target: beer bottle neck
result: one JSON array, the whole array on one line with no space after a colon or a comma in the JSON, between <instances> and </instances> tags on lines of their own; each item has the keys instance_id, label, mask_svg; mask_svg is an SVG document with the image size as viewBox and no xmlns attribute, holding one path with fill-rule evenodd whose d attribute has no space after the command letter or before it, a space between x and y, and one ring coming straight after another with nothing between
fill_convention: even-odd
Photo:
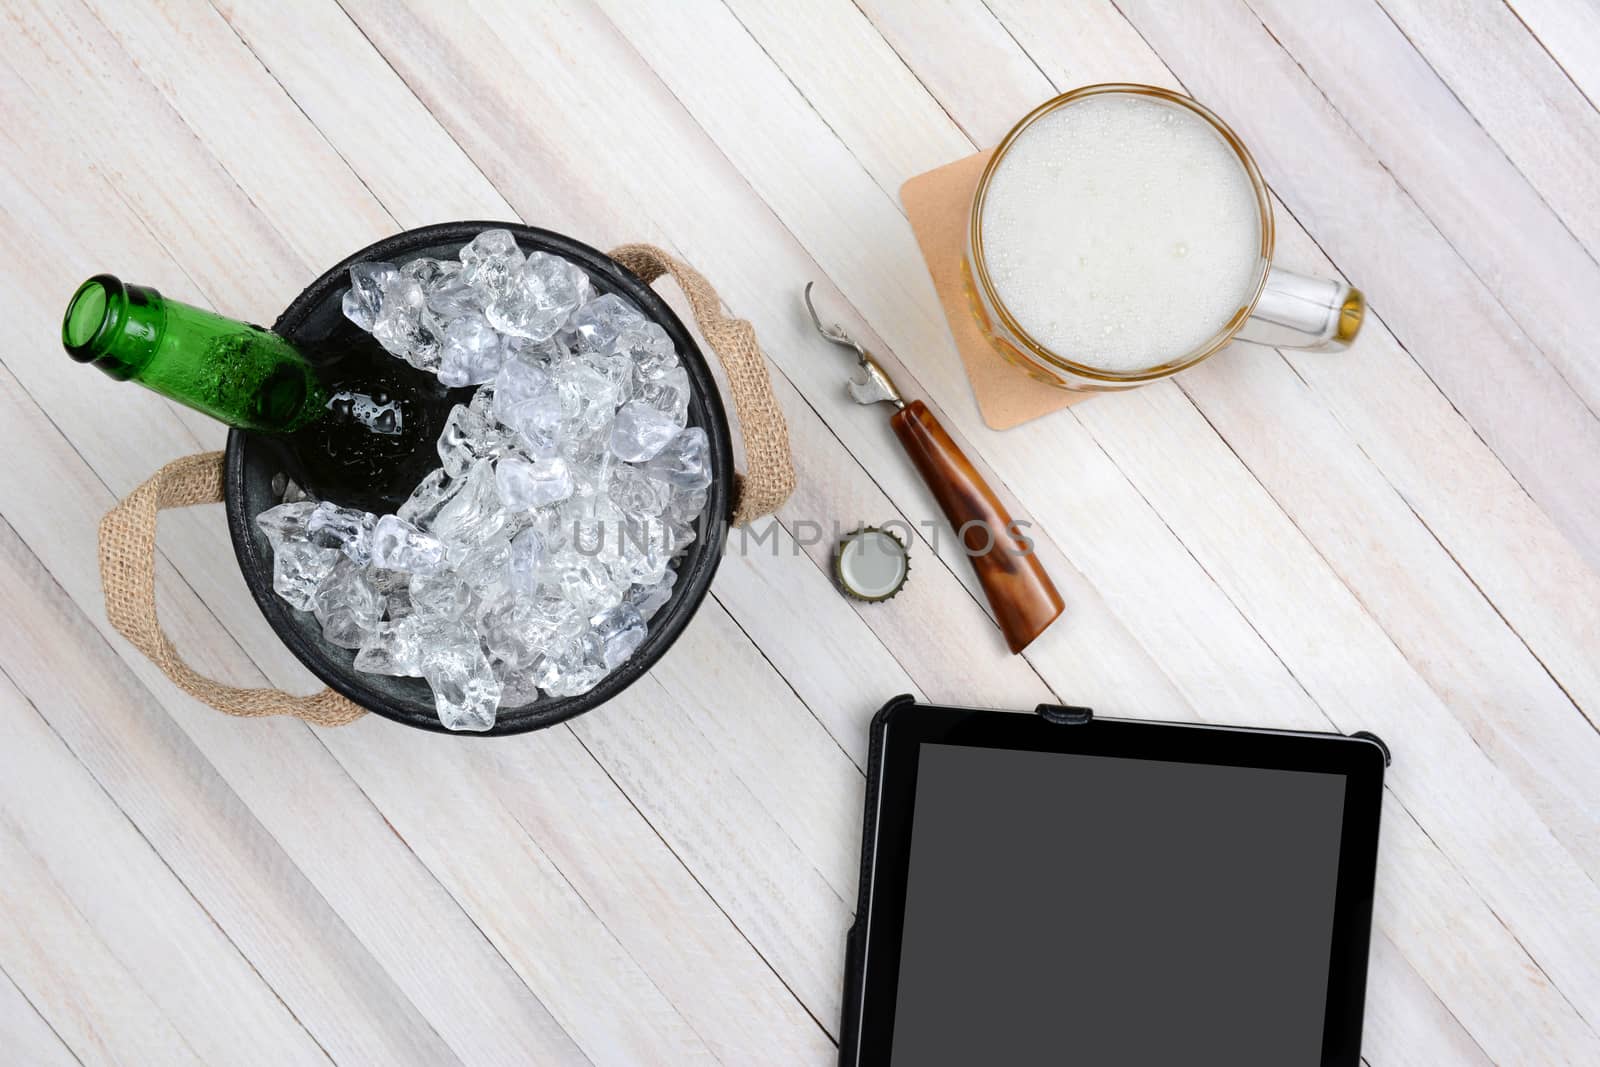
<instances>
[{"instance_id":1,"label":"beer bottle neck","mask_svg":"<svg viewBox=\"0 0 1600 1067\"><path fill-rule=\"evenodd\" d=\"M63 343L69 356L76 361L93 365L117 380L136 378L149 363L160 345L166 327L166 302L154 288L126 285L113 275L102 274L89 279L80 286L69 304L63 324Z\"/></svg>"}]
</instances>

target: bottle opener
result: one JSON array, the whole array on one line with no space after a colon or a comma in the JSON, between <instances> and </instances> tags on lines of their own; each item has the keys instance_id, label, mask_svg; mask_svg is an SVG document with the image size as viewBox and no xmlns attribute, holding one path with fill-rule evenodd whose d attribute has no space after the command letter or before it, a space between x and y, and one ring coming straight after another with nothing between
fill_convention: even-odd
<instances>
[{"instance_id":1,"label":"bottle opener","mask_svg":"<svg viewBox=\"0 0 1600 1067\"><path fill-rule=\"evenodd\" d=\"M1026 540L1022 538L1001 501L922 401L904 401L892 380L868 350L852 339L840 325L824 326L811 300L812 283L806 285L803 298L814 326L825 339L855 352L858 366L856 375L846 384L849 395L858 404L890 403L897 409L890 417L890 425L962 542L1011 652L1019 653L1062 613L1064 602Z\"/></svg>"}]
</instances>

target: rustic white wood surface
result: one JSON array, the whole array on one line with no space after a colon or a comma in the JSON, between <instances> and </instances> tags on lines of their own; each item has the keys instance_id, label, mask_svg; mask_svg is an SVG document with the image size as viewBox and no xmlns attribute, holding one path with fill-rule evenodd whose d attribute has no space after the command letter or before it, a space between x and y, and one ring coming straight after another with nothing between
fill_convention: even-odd
<instances>
[{"instance_id":1,"label":"rustic white wood surface","mask_svg":"<svg viewBox=\"0 0 1600 1067\"><path fill-rule=\"evenodd\" d=\"M1365 1044L1368 1063L1600 1063L1600 207L1600 14L1585 0L1206 0L1202 3L864 0L539 3L364 0L6 0L0 32L0 232L6 248L0 364L0 735L0 1038L7 1063L828 1063L836 1053L843 937L854 905L867 718L891 694L1023 709L1044 699L1092 704L1103 714L1382 733L1397 753L1387 792ZM521 218L598 244L654 240L697 264L763 336L802 482L775 522L780 555L729 556L700 615L658 668L613 704L558 729L484 744L424 735L372 718L341 730L225 718L181 696L105 622L94 558L97 517L163 462L222 441L208 420L68 364L56 340L56 316L77 280L109 269L183 299L263 322L332 261L397 229L457 218ZM1367 291L1374 315L1355 350L1335 358L1239 346L1176 381L1087 404L1000 435L983 427L898 201L902 180L994 142L1019 115L1058 90L1108 79L1181 86L1221 112L1253 147L1278 200L1279 248L1287 266L1346 275ZM1023 658L1008 657L953 542L914 544L914 582L890 605L852 607L829 588L825 545L795 546L809 523L929 519L937 512L879 416L846 400L840 359L802 321L796 294L806 280L941 418L1035 530L1069 611ZM195 665L241 684L312 685L255 612L213 507L164 519L159 589L166 625Z\"/></svg>"}]
</instances>

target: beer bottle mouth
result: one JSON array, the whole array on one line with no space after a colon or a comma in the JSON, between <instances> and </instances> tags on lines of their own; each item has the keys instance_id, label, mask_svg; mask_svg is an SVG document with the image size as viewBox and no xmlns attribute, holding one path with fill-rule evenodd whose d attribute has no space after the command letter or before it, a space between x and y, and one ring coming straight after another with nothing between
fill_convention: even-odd
<instances>
[{"instance_id":1,"label":"beer bottle mouth","mask_svg":"<svg viewBox=\"0 0 1600 1067\"><path fill-rule=\"evenodd\" d=\"M108 349L116 332L126 300L125 288L119 279L109 274L93 276L80 286L69 302L62 324L62 341L68 355L77 362L91 363Z\"/></svg>"}]
</instances>

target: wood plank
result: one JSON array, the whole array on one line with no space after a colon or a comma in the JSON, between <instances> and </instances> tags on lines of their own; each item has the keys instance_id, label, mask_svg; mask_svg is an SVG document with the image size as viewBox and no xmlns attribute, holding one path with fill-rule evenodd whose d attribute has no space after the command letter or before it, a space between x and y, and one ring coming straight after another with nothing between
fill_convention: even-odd
<instances>
[{"instance_id":1,"label":"wood plank","mask_svg":"<svg viewBox=\"0 0 1600 1067\"><path fill-rule=\"evenodd\" d=\"M341 234L357 225L377 238L396 229L393 220L372 197L358 195L359 183L345 163L326 141L310 137L296 143L294 152L279 153L263 142L263 133L304 119L286 94L272 91L245 47L211 6L198 0L155 0L136 18L130 18L124 4L102 0L85 0L85 6L125 55L114 57L119 65L129 60L155 75L144 91L156 90L193 141L195 158L210 157L282 240L282 246L300 262L333 263L351 251L341 245ZM94 75L103 87L128 84L111 67ZM111 42L95 39L93 49L110 61ZM249 277L236 270L242 284L249 284ZM292 227L278 221L294 219Z\"/></svg>"},{"instance_id":2,"label":"wood plank","mask_svg":"<svg viewBox=\"0 0 1600 1067\"><path fill-rule=\"evenodd\" d=\"M1593 106L1600 102L1600 12L1591 5L1560 0L1516 0L1507 4Z\"/></svg>"},{"instance_id":3,"label":"wood plank","mask_svg":"<svg viewBox=\"0 0 1600 1067\"><path fill-rule=\"evenodd\" d=\"M130 59L103 25L76 0L45 11L30 3L8 5L4 13L6 33L3 54L8 64L42 101L58 101L49 111L54 138L82 151L128 210L147 222L185 271L201 270L226 281L212 292L219 304L257 313L283 307L304 283L301 276L280 266L295 259L286 239L255 212L234 177L226 171L167 105L155 88L130 73ZM95 119L112 107L140 117L137 130L96 125ZM143 145L160 144L164 151L107 152L111 144L136 133ZM178 276L150 276L148 280L183 300ZM240 263L251 263L248 273L237 268ZM17 104L24 119L31 112Z\"/></svg>"},{"instance_id":4,"label":"wood plank","mask_svg":"<svg viewBox=\"0 0 1600 1067\"><path fill-rule=\"evenodd\" d=\"M8 921L0 925L0 956L9 977L23 989L80 1062L138 1065L153 1063L184 1065L203 1062L72 906L64 893L52 883L42 863L24 847L10 816L0 819L0 898L5 906Z\"/></svg>"},{"instance_id":5,"label":"wood plank","mask_svg":"<svg viewBox=\"0 0 1600 1067\"><path fill-rule=\"evenodd\" d=\"M1445 1062L1464 1065L1487 1065L1493 1063L1458 1019L1436 996L1387 937L1374 937L1370 950L1369 975L1363 1029L1363 1062L1430 1067Z\"/></svg>"},{"instance_id":6,"label":"wood plank","mask_svg":"<svg viewBox=\"0 0 1600 1067\"><path fill-rule=\"evenodd\" d=\"M244 1063L327 1063L325 1054L212 919L23 696L7 682L0 689L0 816L10 821L21 847L27 849L89 927L202 1060Z\"/></svg>"},{"instance_id":7,"label":"wood plank","mask_svg":"<svg viewBox=\"0 0 1600 1067\"><path fill-rule=\"evenodd\" d=\"M751 650L729 649L729 623L703 608L702 615L650 676L659 687L655 693L625 694L618 708L573 723L574 732L620 782L674 851L687 859L699 879L828 1032L837 1036L844 936L853 908L859 861L859 830L863 777L802 709L784 714L798 702L748 661ZM670 768L698 763L699 771L686 779L674 777ZM874 710L869 700L857 701L851 709L864 719ZM708 676L724 684L719 691L698 684ZM714 847L716 861L698 854Z\"/></svg>"},{"instance_id":8,"label":"wood plank","mask_svg":"<svg viewBox=\"0 0 1600 1067\"><path fill-rule=\"evenodd\" d=\"M1600 767L1600 734L1484 595L1408 505L1275 352L1245 346L1189 376L1183 387L1213 427L1224 427L1228 443L1304 535L1416 671L1591 875L1600 872L1600 813L1593 805L1595 768ZM1580 566L1579 577L1588 580L1593 571Z\"/></svg>"},{"instance_id":9,"label":"wood plank","mask_svg":"<svg viewBox=\"0 0 1600 1067\"><path fill-rule=\"evenodd\" d=\"M872 144L876 152L861 159L881 188L895 196L906 174L920 173L949 162L944 145L967 137L953 117L945 116L943 136L928 136L922 115L927 93L916 77L856 5L830 2L809 4L804 18L795 18L793 6L774 0L733 0L728 5L734 16L783 69L798 73L805 83L825 82L854 104L831 109L824 115L829 125L846 144ZM1014 58L1001 55L1002 63ZM894 121L901 115L909 121Z\"/></svg>"},{"instance_id":10,"label":"wood plank","mask_svg":"<svg viewBox=\"0 0 1600 1067\"><path fill-rule=\"evenodd\" d=\"M368 190L381 210L406 226L451 219L508 218L514 214L484 174L469 163L448 132L405 85L337 3L309 2L267 6L234 0L219 0L213 5L286 95ZM394 153L395 131L404 130L406 152Z\"/></svg>"},{"instance_id":11,"label":"wood plank","mask_svg":"<svg viewBox=\"0 0 1600 1067\"><path fill-rule=\"evenodd\" d=\"M0 970L0 1031L6 1034L8 1042L19 1062L45 1067L72 1067L80 1062L46 1021L5 973Z\"/></svg>"},{"instance_id":12,"label":"wood plank","mask_svg":"<svg viewBox=\"0 0 1600 1067\"><path fill-rule=\"evenodd\" d=\"M1468 870L1470 879L1567 989L1600 988L1600 975L1586 949L1574 951L1574 939L1600 938L1600 905L1584 904L1600 891L1443 703L1320 558L1306 549L1299 532L1262 489L1221 472L1239 462L1226 448L1200 450L1211 434L1203 419L1169 390L1148 387L1124 401L1149 405L1148 434L1137 440L1110 434L1102 436L1119 466L1135 478L1158 511L1181 518L1185 545L1335 723L1346 731L1366 722L1400 751L1417 753L1418 762L1401 761L1391 785L1435 841ZM1504 873L1511 854L1518 869L1546 871L1541 888ZM1580 933L1568 909L1592 910L1598 926ZM1177 453L1189 458L1180 476L1167 460ZM1580 801L1573 818L1587 817ZM1582 824L1591 841L1593 826Z\"/></svg>"},{"instance_id":13,"label":"wood plank","mask_svg":"<svg viewBox=\"0 0 1600 1067\"><path fill-rule=\"evenodd\" d=\"M1600 169L1600 115L1507 5L1469 0L1381 0L1383 9L1429 65L1594 256L1600 248L1600 209L1586 193L1588 177Z\"/></svg>"},{"instance_id":14,"label":"wood plank","mask_svg":"<svg viewBox=\"0 0 1600 1067\"><path fill-rule=\"evenodd\" d=\"M646 972L644 962L585 896L544 842L533 838L507 807L513 787L473 770L468 744L443 744L434 736L376 721L359 727L366 741L346 730L328 735L327 741L411 848L463 906L520 977L592 1062L717 1062L716 1047L737 1047L735 1036L752 1018L766 1022L771 1048L804 1048L794 1036L796 1028L766 996L763 982L730 991L729 1001L682 998L683 990ZM602 839L647 840L616 814L620 805L636 818L614 789L603 804L563 812ZM493 742L516 748L523 783L543 777L552 742L542 736ZM754 955L740 938L719 944L724 956L698 980L708 983L729 972L753 975L743 962ZM668 885L659 881L654 890L684 908L684 924L665 932L676 941L704 938L694 896L667 895ZM707 1012L720 1006L726 1017L700 1033ZM801 1033L814 1028L806 1018Z\"/></svg>"},{"instance_id":15,"label":"wood plank","mask_svg":"<svg viewBox=\"0 0 1600 1067\"><path fill-rule=\"evenodd\" d=\"M987 147L997 143L1016 120L1041 101L1031 95L1028 87L1040 77L1033 60L1019 48L1000 20L974 18L958 4L921 5L909 2L858 4L869 20L973 144ZM960 41L960 50L907 47L914 42ZM994 100L995 107L971 107L970 102L986 98Z\"/></svg>"},{"instance_id":16,"label":"wood plank","mask_svg":"<svg viewBox=\"0 0 1600 1067\"><path fill-rule=\"evenodd\" d=\"M273 840L67 598L9 526L0 526L0 574L19 603L28 604L29 627L0 631L0 663L17 688L34 704L194 895L327 1052L336 1060L381 1057L393 1063L448 1063L456 1059ZM71 651L70 663L61 662L62 649Z\"/></svg>"},{"instance_id":17,"label":"wood plank","mask_svg":"<svg viewBox=\"0 0 1600 1067\"><path fill-rule=\"evenodd\" d=\"M1263 0L1246 7L1236 29L1247 30L1246 18L1265 28L1359 139L1390 175L1401 193L1411 199L1592 412L1600 410L1600 369L1586 354L1600 323L1600 264L1375 0L1341 5L1335 17L1328 9ZM1561 184L1575 192L1587 183L1572 173ZM1332 171L1322 181L1327 199L1339 177ZM1557 144L1572 141L1572 134L1563 130L1550 138ZM1501 89L1502 96L1515 92L1515 81ZM1390 247L1403 252L1408 246L1395 241ZM1129 13L1142 22L1137 8Z\"/></svg>"},{"instance_id":18,"label":"wood plank","mask_svg":"<svg viewBox=\"0 0 1600 1067\"><path fill-rule=\"evenodd\" d=\"M823 1062L837 1055L829 1036L834 1020L809 1016L794 991L770 981L779 961L750 953L751 931L739 925L712 886L703 893L662 891L695 877L681 856L661 852L662 837L643 811L615 820L616 830L599 837L577 812L621 801L616 786L627 778L626 768L615 780L575 730L539 739L540 759L530 762L509 746L484 747L471 753L488 778L502 784L507 805L522 826L541 843L588 902L656 978L665 993L708 1039L724 1063L757 1062L777 1054L801 1062ZM648 680L643 693L630 699L617 717L623 721L678 714L676 706L654 693ZM722 846L760 871L783 871L750 840ZM832 942L817 942L811 947L824 959L832 959ZM792 897L802 896L798 883L786 891ZM641 736L653 734L647 722Z\"/></svg>"}]
</instances>

